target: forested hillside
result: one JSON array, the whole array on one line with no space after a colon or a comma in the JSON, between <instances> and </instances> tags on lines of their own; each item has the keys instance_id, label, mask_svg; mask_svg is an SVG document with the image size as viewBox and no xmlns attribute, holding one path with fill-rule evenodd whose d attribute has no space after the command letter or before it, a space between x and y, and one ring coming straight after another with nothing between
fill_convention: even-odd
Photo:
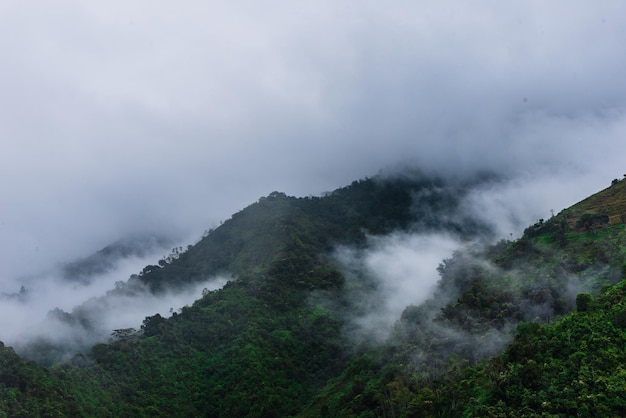
<instances>
[{"instance_id":1,"label":"forested hillside","mask_svg":"<svg viewBox=\"0 0 626 418\"><path fill-rule=\"evenodd\" d=\"M486 246L474 241L491 233L486 225L460 210L464 195L489 177L452 183L415 174L409 177L366 179L322 197L294 198L275 192L237 213L197 243L158 264L148 266L114 291L127 292L140 282L156 293L223 274L231 279L222 289L204 292L200 299L165 318L158 314L146 318L138 330L118 330L111 341L46 368L20 358L5 346L0 354L0 414L7 416L310 416L493 416L590 415L597 410L608 416L623 416L625 403L621 365L625 355L622 280L626 258L624 225L626 181L615 181L611 187L550 218L530 226L519 240ZM356 340L346 333L349 313L355 311L354 288L371 286L366 277L356 276L347 281L346 271L332 254L339 245L366 248L372 236L384 236L398 230L406 233L445 232L468 244L440 263L440 278L434 295L424 303L406 308L384 341Z\"/></svg>"},{"instance_id":2,"label":"forested hillside","mask_svg":"<svg viewBox=\"0 0 626 418\"><path fill-rule=\"evenodd\" d=\"M421 305L407 308L388 342L376 350L365 350L353 357L341 377L330 382L304 416L530 416L557 415L597 416L596 410L603 416L623 416L624 387L617 388L616 366L624 355L624 333L619 320L623 306L622 280L625 276L626 235L623 222L626 181L614 181L612 186L547 220L541 220L527 229L521 239L485 247L467 247L442 263L438 295ZM502 355L497 355L515 336L515 340ZM563 391L568 395L561 401L556 396ZM590 362L604 363L603 367L590 366Z\"/></svg>"}]
</instances>

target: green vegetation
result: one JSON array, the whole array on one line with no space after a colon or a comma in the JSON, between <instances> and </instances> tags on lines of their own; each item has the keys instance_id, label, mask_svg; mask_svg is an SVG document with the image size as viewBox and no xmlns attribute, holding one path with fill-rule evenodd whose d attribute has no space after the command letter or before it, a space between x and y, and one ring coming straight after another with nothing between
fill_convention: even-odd
<instances>
[{"instance_id":1,"label":"green vegetation","mask_svg":"<svg viewBox=\"0 0 626 418\"><path fill-rule=\"evenodd\" d=\"M322 415L347 417L384 416L623 416L625 399L623 365L626 344L623 279L626 268L624 225L604 222L594 226L569 229L568 218L577 213L588 213L589 205L599 201L616 211L625 210L601 193L546 221L542 220L527 229L524 236L515 242L501 242L486 249L470 247L442 263L439 295L419 307L408 307L395 327L393 338L375 351L369 350L356 356L338 379L332 380L303 415L313 417ZM514 342L506 348L510 335L509 329L516 329ZM609 211L606 215L615 220L615 214ZM504 353L497 356L498 351L506 346ZM595 300L592 295L603 291Z\"/></svg>"},{"instance_id":2,"label":"green vegetation","mask_svg":"<svg viewBox=\"0 0 626 418\"><path fill-rule=\"evenodd\" d=\"M116 342L95 345L88 355L78 354L70 361L46 368L21 359L10 348L0 347L0 416L147 416L275 417L564 416L624 416L626 412L626 307L623 278L626 271L626 232L621 214L626 212L626 182L622 181L555 216L529 227L521 239L485 247L472 245L457 252L439 266L441 278L434 297L419 306L407 306L385 343L351 342L343 331L352 308L345 277L330 254L337 245L367 246L367 236L401 231L446 231L470 238L485 228L470 219L450 216L470 184L453 186L436 179L416 178L363 180L323 197L295 198L275 192L239 212L186 251L180 250L132 278L159 292L218 274L228 274L232 280L166 319L157 314L144 320L139 333L131 329L115 330Z\"/></svg>"},{"instance_id":3,"label":"green vegetation","mask_svg":"<svg viewBox=\"0 0 626 418\"><path fill-rule=\"evenodd\" d=\"M626 412L626 371L624 367L626 361L625 302L625 286L622 282L605 291L594 300L588 294L580 299L582 308L551 325L523 324L518 327L515 340L502 355L488 362L478 364L454 376L449 376L433 384L433 389L438 395L434 409L444 416L575 416L584 417L607 416L624 416Z\"/></svg>"},{"instance_id":4,"label":"green vegetation","mask_svg":"<svg viewBox=\"0 0 626 418\"><path fill-rule=\"evenodd\" d=\"M0 342L0 417L22 417L27 418L35 416L45 417L78 416L79 407L77 402L69 395L63 383L53 371L42 368L33 362L26 362L17 356L12 348L6 347Z\"/></svg>"}]
</instances>

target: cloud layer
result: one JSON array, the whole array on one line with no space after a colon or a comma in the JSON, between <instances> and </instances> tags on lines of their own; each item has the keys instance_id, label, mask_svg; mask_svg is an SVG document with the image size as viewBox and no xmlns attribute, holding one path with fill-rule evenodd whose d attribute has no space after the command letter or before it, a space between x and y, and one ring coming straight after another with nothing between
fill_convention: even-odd
<instances>
[{"instance_id":1,"label":"cloud layer","mask_svg":"<svg viewBox=\"0 0 626 418\"><path fill-rule=\"evenodd\" d=\"M518 179L515 188L506 188L475 201L489 209L501 202L515 209L516 226L552 209L557 211L622 176L626 129L626 56L622 53L626 29L626 5L618 2L525 2L521 4L437 2L316 1L296 4L284 1L256 2L191 1L182 5L164 1L110 2L94 4L68 0L51 4L41 0L25 4L11 0L0 5L0 55L4 72L0 84L0 204L0 283L7 284L20 275L38 271L55 262L85 256L125 234L157 231L174 235L188 242L255 199L276 189L297 195L318 194L385 169L409 166L458 175L483 169L506 173Z\"/></svg>"}]
</instances>

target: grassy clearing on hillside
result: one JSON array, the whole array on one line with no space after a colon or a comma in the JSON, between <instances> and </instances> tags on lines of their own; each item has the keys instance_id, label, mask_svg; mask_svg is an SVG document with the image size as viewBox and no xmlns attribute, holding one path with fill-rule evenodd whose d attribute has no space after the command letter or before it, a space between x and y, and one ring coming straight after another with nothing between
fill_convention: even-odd
<instances>
[{"instance_id":1,"label":"grassy clearing on hillside","mask_svg":"<svg viewBox=\"0 0 626 418\"><path fill-rule=\"evenodd\" d=\"M621 180L609 187L587 198L561 213L566 217L569 229L573 230L578 229L576 226L577 221L586 213L608 215L609 219L608 224L611 226L625 223L626 219L626 180Z\"/></svg>"}]
</instances>

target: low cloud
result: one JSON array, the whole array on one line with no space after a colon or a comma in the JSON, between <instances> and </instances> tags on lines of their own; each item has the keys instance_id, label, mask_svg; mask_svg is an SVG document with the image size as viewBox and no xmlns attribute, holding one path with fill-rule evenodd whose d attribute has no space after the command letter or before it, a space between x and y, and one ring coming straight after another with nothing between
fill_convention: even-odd
<instances>
[{"instance_id":1,"label":"low cloud","mask_svg":"<svg viewBox=\"0 0 626 418\"><path fill-rule=\"evenodd\" d=\"M67 359L78 352L86 352L96 342L108 342L113 330L132 328L139 330L145 317L157 314L166 317L201 298L203 289L214 290L226 284L226 278L212 277L202 282L197 282L178 289L155 294L135 276L145 266L153 263L164 253L154 249L142 257L131 256L117 260L106 272L78 278L61 275L65 271L61 266L48 273L37 275L16 283L17 291L3 293L0 305L0 341L15 347L18 353L47 364Z\"/></svg>"},{"instance_id":2,"label":"low cloud","mask_svg":"<svg viewBox=\"0 0 626 418\"><path fill-rule=\"evenodd\" d=\"M377 341L382 341L389 336L393 325L407 306L420 304L433 296L439 278L437 267L443 259L450 256L461 244L458 238L444 233L438 234L420 234L397 233L380 237L370 237L368 247L362 250L346 247L337 248L335 257L346 278L346 288L352 312L348 322L348 332L357 338L372 337Z\"/></svg>"},{"instance_id":3,"label":"low cloud","mask_svg":"<svg viewBox=\"0 0 626 418\"><path fill-rule=\"evenodd\" d=\"M608 266L592 266L583 274L575 274L562 267L563 254L557 249L535 249L545 257L556 261L542 266L520 262L504 268L496 265L488 254L502 251L506 243L497 241L521 237L524 229L540 218L547 218L575 202L566 202L577 193L583 193L578 188L582 179L557 170L551 170L510 177L487 176L484 182L474 183L459 196L460 204L456 207L447 207L431 214L431 224L441 226L423 230L418 223L407 231L381 236L370 236L365 247L338 247L333 255L346 279L345 293L339 302L331 302L332 297L316 294L311 303L319 303L336 313L346 321L345 334L355 344L375 344L408 341L415 347L414 366L419 368L420 362L435 362L456 354L469 361L497 354L512 338L516 325L521 321L548 322L574 308L577 293L591 291L597 277L609 277ZM505 283L506 290L495 286L492 309L502 314L485 322L485 312L473 305L475 299L462 300L463 294L474 280L481 282L475 292L491 292L491 282ZM474 235L452 233L443 226L442 220L453 220L452 225L470 223L489 226L477 229ZM564 186L562 193L548 193L542 184L554 184L558 182ZM420 196L416 195L416 204L420 204Z\"/></svg>"}]
</instances>

